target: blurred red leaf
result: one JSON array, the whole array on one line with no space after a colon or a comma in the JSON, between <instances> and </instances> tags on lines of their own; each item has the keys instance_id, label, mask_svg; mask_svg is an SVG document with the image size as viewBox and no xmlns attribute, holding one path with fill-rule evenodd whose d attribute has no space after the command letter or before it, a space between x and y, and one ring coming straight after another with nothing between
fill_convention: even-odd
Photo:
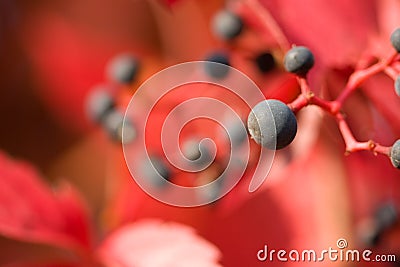
<instances>
[{"instance_id":1,"label":"blurred red leaf","mask_svg":"<svg viewBox=\"0 0 400 267\"><path fill-rule=\"evenodd\" d=\"M162 3L170 7L174 5L175 4L181 0L160 0Z\"/></svg>"},{"instance_id":2,"label":"blurred red leaf","mask_svg":"<svg viewBox=\"0 0 400 267\"><path fill-rule=\"evenodd\" d=\"M368 44L369 38L373 32L377 30L375 14L375 1L371 0L362 0L348 1L344 0L334 1L320 1L318 0L308 1L306 5L302 1L290 0L280 1L274 0L262 1L279 24L291 43L299 45L307 45L315 54L317 64L322 62L326 65L347 65L355 62ZM315 17L321 18L324 23L319 23Z\"/></svg>"},{"instance_id":3,"label":"blurred red leaf","mask_svg":"<svg viewBox=\"0 0 400 267\"><path fill-rule=\"evenodd\" d=\"M219 251L214 246L195 234L194 230L186 226L174 223L164 223L154 220L147 220L123 227L109 237L99 249L99 254L103 261L111 266L133 266L138 267L177 266L190 266L213 267L220 266L217 262L220 256Z\"/></svg>"},{"instance_id":4,"label":"blurred red leaf","mask_svg":"<svg viewBox=\"0 0 400 267\"><path fill-rule=\"evenodd\" d=\"M400 120L397 114L400 103L400 98L396 96L394 88L394 82L389 78L383 75L378 75L373 77L366 82L362 88L363 91L386 121L385 121L391 130L391 133L395 136L400 133ZM382 123L382 118L378 121ZM385 145L390 145L393 143L389 143ZM393 140L387 140L391 142L395 140Z\"/></svg>"},{"instance_id":5,"label":"blurred red leaf","mask_svg":"<svg viewBox=\"0 0 400 267\"><path fill-rule=\"evenodd\" d=\"M105 82L104 68L110 58L122 51L141 55L143 53L131 41L108 36L107 33L97 35L93 33L89 34L83 27L72 20L59 15L55 12L45 10L32 13L21 33L22 44L32 65L32 70L36 78L38 94L51 113L60 125L71 131L82 132L90 127L89 121L86 117L85 106L86 96L94 85Z\"/></svg>"},{"instance_id":6,"label":"blurred red leaf","mask_svg":"<svg viewBox=\"0 0 400 267\"><path fill-rule=\"evenodd\" d=\"M77 129L79 130L88 128L88 123L84 116L84 103L86 95L92 86L102 80L103 76L103 69L108 55L103 44L92 45L87 37L64 19L56 16L50 16L42 11L41 16L33 17L30 22L26 30L24 37L24 44L33 66L33 69L37 79L39 95L44 103L52 111L52 115L59 120L61 125L67 125L69 129Z\"/></svg>"},{"instance_id":7,"label":"blurred red leaf","mask_svg":"<svg viewBox=\"0 0 400 267\"><path fill-rule=\"evenodd\" d=\"M41 180L37 171L27 164L10 160L5 155L0 153L0 235L25 242L33 242L46 244L78 251L85 254L90 248L90 236L88 222L88 215L83 205L72 188L68 186L64 186L56 192L52 192Z\"/></svg>"},{"instance_id":8,"label":"blurred red leaf","mask_svg":"<svg viewBox=\"0 0 400 267\"><path fill-rule=\"evenodd\" d=\"M379 24L381 36L388 39L385 40L389 47L390 46L389 42L388 42L390 34L398 27L400 26L400 18L398 15L398 13L400 9L400 2L396 0L380 0L379 3L377 11L377 19Z\"/></svg>"}]
</instances>

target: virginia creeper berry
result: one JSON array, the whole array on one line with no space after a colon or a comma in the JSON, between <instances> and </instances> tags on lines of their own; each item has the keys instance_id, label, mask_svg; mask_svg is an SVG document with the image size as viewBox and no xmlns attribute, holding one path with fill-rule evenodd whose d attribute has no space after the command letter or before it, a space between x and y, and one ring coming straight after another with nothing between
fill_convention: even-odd
<instances>
[{"instance_id":1,"label":"virginia creeper berry","mask_svg":"<svg viewBox=\"0 0 400 267\"><path fill-rule=\"evenodd\" d=\"M162 186L166 183L165 182L170 180L171 178L171 173L169 169L162 160L162 159L157 156L150 156L150 157L149 161L143 161L142 164L141 169L143 177L149 181L152 184L156 186ZM161 180L160 178L161 175Z\"/></svg>"},{"instance_id":2,"label":"virginia creeper berry","mask_svg":"<svg viewBox=\"0 0 400 267\"><path fill-rule=\"evenodd\" d=\"M282 149L291 143L295 137L297 132L297 121L295 116L291 109L283 102L276 100L266 100L257 104L250 113L248 119L248 129L252 138L259 144L269 149Z\"/></svg>"},{"instance_id":3,"label":"virginia creeper berry","mask_svg":"<svg viewBox=\"0 0 400 267\"><path fill-rule=\"evenodd\" d=\"M211 157L211 156L210 152L208 148L204 143L194 139L190 139L183 144L183 154L186 158L195 163L201 165L209 161Z\"/></svg>"},{"instance_id":4,"label":"virginia creeper berry","mask_svg":"<svg viewBox=\"0 0 400 267\"><path fill-rule=\"evenodd\" d=\"M212 24L212 30L215 35L219 38L223 40L230 40L238 36L242 31L243 27L243 23L241 18L237 15L231 12L226 10L221 10L223 11L218 12L213 19Z\"/></svg>"},{"instance_id":5,"label":"virginia creeper berry","mask_svg":"<svg viewBox=\"0 0 400 267\"><path fill-rule=\"evenodd\" d=\"M106 75L110 80L120 84L130 84L135 78L139 69L139 63L137 59L133 56L129 54L120 54L113 58L108 64L106 68Z\"/></svg>"},{"instance_id":6,"label":"virginia creeper berry","mask_svg":"<svg viewBox=\"0 0 400 267\"><path fill-rule=\"evenodd\" d=\"M119 111L114 109L107 114L102 122L103 126L112 139L125 144L132 142L136 136L136 130L132 123L128 120L124 120L124 115Z\"/></svg>"},{"instance_id":7,"label":"virginia creeper berry","mask_svg":"<svg viewBox=\"0 0 400 267\"><path fill-rule=\"evenodd\" d=\"M255 61L258 68L262 73L265 73L270 71L275 68L276 64L274 57L270 52L266 52L262 53L255 58Z\"/></svg>"},{"instance_id":8,"label":"virginia creeper berry","mask_svg":"<svg viewBox=\"0 0 400 267\"><path fill-rule=\"evenodd\" d=\"M109 92L108 93L106 89L100 87L96 87L91 91L87 97L86 102L86 108L88 115L90 119L97 123L101 122L110 111L114 109L115 105L114 99L113 98Z\"/></svg>"},{"instance_id":9,"label":"virginia creeper berry","mask_svg":"<svg viewBox=\"0 0 400 267\"><path fill-rule=\"evenodd\" d=\"M201 153L200 148L199 149L200 144L198 141L194 140L189 140L185 142L183 146L183 155L188 159L192 161L199 159L201 157Z\"/></svg>"},{"instance_id":10,"label":"virginia creeper berry","mask_svg":"<svg viewBox=\"0 0 400 267\"><path fill-rule=\"evenodd\" d=\"M211 64L205 63L205 72L210 76L216 79L221 79L225 77L228 73L230 64L228 56L225 53L221 52L215 52L207 57L206 61L210 62L219 63L220 64Z\"/></svg>"},{"instance_id":11,"label":"virginia creeper berry","mask_svg":"<svg viewBox=\"0 0 400 267\"><path fill-rule=\"evenodd\" d=\"M396 94L400 97L400 75L398 75L395 81L394 86Z\"/></svg>"},{"instance_id":12,"label":"virginia creeper berry","mask_svg":"<svg viewBox=\"0 0 400 267\"><path fill-rule=\"evenodd\" d=\"M392 45L396 50L399 54L400 52L400 28L398 28L391 34L390 41Z\"/></svg>"},{"instance_id":13,"label":"virginia creeper berry","mask_svg":"<svg viewBox=\"0 0 400 267\"><path fill-rule=\"evenodd\" d=\"M306 75L311 68L313 67L314 63L314 57L312 53L307 47L301 46L295 46L287 52L284 58L284 66L287 71L302 76Z\"/></svg>"},{"instance_id":14,"label":"virginia creeper berry","mask_svg":"<svg viewBox=\"0 0 400 267\"><path fill-rule=\"evenodd\" d=\"M391 161L394 167L400 169L400 139L393 144L390 155Z\"/></svg>"},{"instance_id":15,"label":"virginia creeper berry","mask_svg":"<svg viewBox=\"0 0 400 267\"><path fill-rule=\"evenodd\" d=\"M383 230L388 228L392 226L396 221L398 216L397 215L397 211L393 203L388 203L384 205L383 205L377 209L375 216L375 220L377 225L379 229Z\"/></svg>"},{"instance_id":16,"label":"virginia creeper berry","mask_svg":"<svg viewBox=\"0 0 400 267\"><path fill-rule=\"evenodd\" d=\"M244 125L242 121L232 120L231 121L227 121L226 125L226 132L231 142L232 147L233 146L240 146L246 138L247 137L247 133Z\"/></svg>"},{"instance_id":17,"label":"virginia creeper berry","mask_svg":"<svg viewBox=\"0 0 400 267\"><path fill-rule=\"evenodd\" d=\"M370 220L366 220L365 229L362 229L361 236L363 240L367 245L372 246L377 246L380 242L385 232L395 225L398 220L398 213L394 203L389 202L379 206L376 210L374 216Z\"/></svg>"}]
</instances>

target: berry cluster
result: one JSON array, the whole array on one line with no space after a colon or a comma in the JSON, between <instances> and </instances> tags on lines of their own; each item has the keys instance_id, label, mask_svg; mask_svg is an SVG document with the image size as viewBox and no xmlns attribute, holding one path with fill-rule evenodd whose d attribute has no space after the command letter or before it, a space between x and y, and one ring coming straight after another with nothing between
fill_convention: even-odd
<instances>
[{"instance_id":1,"label":"berry cluster","mask_svg":"<svg viewBox=\"0 0 400 267\"><path fill-rule=\"evenodd\" d=\"M128 120L124 120L124 113L118 109L112 90L113 86L129 85L133 82L139 69L139 65L136 58L128 54L121 54L112 59L108 64L106 68L106 75L109 82L108 84L95 86L90 92L87 98L86 105L88 116L92 121L99 124L103 127L113 140L126 143L132 142L136 135L136 130L132 122ZM122 128L125 127L125 134L123 138L122 134Z\"/></svg>"},{"instance_id":2,"label":"berry cluster","mask_svg":"<svg viewBox=\"0 0 400 267\"><path fill-rule=\"evenodd\" d=\"M361 238L367 246L375 246L379 244L385 235L392 229L393 229L398 222L399 218L398 211L393 203L389 202L390 203L385 203L380 205L375 211L374 215L370 218L366 218L359 226L360 230Z\"/></svg>"},{"instance_id":3,"label":"berry cluster","mask_svg":"<svg viewBox=\"0 0 400 267\"><path fill-rule=\"evenodd\" d=\"M259 20L275 38L281 49L287 51L284 57L283 64L286 71L296 75L302 92L297 99L287 105L277 100L262 101L253 108L248 117L248 130L255 142L270 149L282 149L292 142L297 132L297 124L295 114L304 107L310 105L317 105L336 118L341 133L346 144L346 153L363 150L367 150L386 155L390 158L394 167L400 168L400 140L396 141L392 147L383 146L371 140L366 142L358 142L353 135L345 119L342 109L343 104L352 92L356 90L359 85L368 78L380 72L388 74L394 81L394 87L396 94L400 96L400 76L391 65L399 60L400 46L400 28L395 30L390 37L390 41L395 50L390 56L367 68L358 70L351 76L345 88L336 100L330 101L319 98L310 90L307 80L307 74L314 65L315 58L312 52L305 46L294 46L289 49L289 44L281 30L270 15L260 5L257 1L248 1L248 7L254 11L251 15L258 16ZM218 13L214 18L212 26L213 31L218 38L225 41L231 41L238 38L245 29L244 21L232 11L225 10ZM275 66L274 57L269 53L264 53L256 58L255 63L263 73L270 70Z\"/></svg>"},{"instance_id":4,"label":"berry cluster","mask_svg":"<svg viewBox=\"0 0 400 267\"><path fill-rule=\"evenodd\" d=\"M211 77L218 80L218 79L222 79L226 77L229 71L230 62L229 61L228 55L227 55L223 52L214 52L207 57L206 60L208 62L219 63L217 64L212 64L206 63L205 66L205 72Z\"/></svg>"},{"instance_id":5,"label":"berry cluster","mask_svg":"<svg viewBox=\"0 0 400 267\"><path fill-rule=\"evenodd\" d=\"M400 168L400 139L391 146L383 146L372 140L361 142L357 141L349 127L342 109L344 104L348 98L365 80L374 75L381 72L386 74L394 80L394 87L396 94L400 96L400 76L393 64L400 60L400 29L395 30L389 39L394 49L393 53L378 62L356 70L351 76L339 96L333 100L326 100L316 95L310 88L307 76L317 59L309 48L302 46L291 46L275 21L263 7L257 1L249 0L246 7L255 12L251 13L261 26L267 28L268 32L276 41L278 48L264 49L259 49L247 57L262 76L279 70L281 64L286 72L291 73L296 77L301 93L290 104L274 99L264 100L254 106L247 117L247 129L252 139L258 144L271 150L279 150L288 146L296 136L298 128L296 114L305 107L311 105L317 106L335 118L345 143L347 153L364 150L379 154L383 154L389 157L394 167ZM109 84L105 86L96 87L88 97L87 106L90 118L104 127L113 139L126 143L131 142L135 139L136 131L133 123L124 119L123 113L117 109L117 105L112 91L113 85L122 86L131 85L138 75L139 63L137 59L128 54L122 54L112 59L106 68L106 74ZM239 43L247 28L246 21L241 13L232 8L228 8L217 13L211 22L211 31L224 47L210 53L204 58L204 72L211 78L217 81L225 79L230 75L231 70L228 66L235 66L233 53L244 48ZM192 136L183 141L182 155L194 164L201 165L205 162L209 162L211 157L209 149ZM158 177L162 177L166 180L172 180L172 172L164 161L163 157L154 154L149 161L144 163L142 173L152 181L159 181ZM247 136L243 136L239 126L233 124L226 130L232 142L232 146L240 146ZM124 136L122 136L122 126L124 126Z\"/></svg>"},{"instance_id":6,"label":"berry cluster","mask_svg":"<svg viewBox=\"0 0 400 267\"><path fill-rule=\"evenodd\" d=\"M381 71L392 70L390 65L398 59L397 54L400 50L400 28L392 33L390 40L397 53L392 54L386 59L373 65L366 69L360 70L351 76L346 87L336 100L330 101L325 100L318 97L311 91L307 82L307 74L314 65L314 57L311 51L307 47L301 46L295 46L286 53L284 60L284 66L286 70L298 76L298 80L301 88L301 93L296 100L286 106L282 103L275 100L269 100L260 103L254 107L248 118L248 125L249 131L253 139L259 144L271 149L271 141L276 139L276 149L280 149L289 145L296 135L297 127L294 114L303 108L308 105L316 105L335 117L346 144L346 149L348 153L362 150L366 150L387 155L391 160L394 167L400 168L400 140L397 140L392 147L388 147L382 146L372 140L365 142L360 142L356 141L347 124L341 109L345 101L352 91L356 90L359 85L367 78ZM392 76L395 82L394 89L399 96L400 86L400 76ZM272 118L269 118L267 114L270 109L272 112ZM275 129L276 135L271 134L271 129Z\"/></svg>"}]
</instances>

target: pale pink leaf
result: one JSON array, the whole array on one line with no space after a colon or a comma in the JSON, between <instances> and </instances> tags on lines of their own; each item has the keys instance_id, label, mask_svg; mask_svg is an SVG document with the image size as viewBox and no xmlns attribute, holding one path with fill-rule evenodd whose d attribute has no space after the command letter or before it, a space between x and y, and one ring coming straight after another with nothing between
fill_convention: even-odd
<instances>
[{"instance_id":1,"label":"pale pink leaf","mask_svg":"<svg viewBox=\"0 0 400 267\"><path fill-rule=\"evenodd\" d=\"M186 266L197 267L217 267L220 254L216 247L196 234L190 227L175 223L165 223L154 220L145 220L140 222L128 225L120 229L107 238L98 251L99 255L103 262L111 266L142 267L182 267Z\"/></svg>"}]
</instances>

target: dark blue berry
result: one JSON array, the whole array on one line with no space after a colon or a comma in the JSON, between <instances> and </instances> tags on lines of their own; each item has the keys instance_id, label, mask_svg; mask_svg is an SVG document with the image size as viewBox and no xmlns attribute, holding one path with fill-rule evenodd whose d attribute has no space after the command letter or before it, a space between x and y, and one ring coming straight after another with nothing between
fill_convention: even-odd
<instances>
[{"instance_id":1,"label":"dark blue berry","mask_svg":"<svg viewBox=\"0 0 400 267\"><path fill-rule=\"evenodd\" d=\"M201 142L195 139L190 139L184 143L183 146L183 155L194 164L198 166L202 166L209 163L212 159L212 156L208 146L203 142Z\"/></svg>"},{"instance_id":2,"label":"dark blue berry","mask_svg":"<svg viewBox=\"0 0 400 267\"><path fill-rule=\"evenodd\" d=\"M393 225L397 220L398 216L397 211L393 203L386 203L378 208L376 211L375 216L376 225L377 225L379 229L383 230L387 229Z\"/></svg>"},{"instance_id":3,"label":"dark blue berry","mask_svg":"<svg viewBox=\"0 0 400 267\"><path fill-rule=\"evenodd\" d=\"M185 142L183 146L183 155L188 159L192 161L194 161L200 158L201 157L201 153L200 148L199 149L200 144L198 141L194 140L189 140Z\"/></svg>"},{"instance_id":4,"label":"dark blue berry","mask_svg":"<svg viewBox=\"0 0 400 267\"><path fill-rule=\"evenodd\" d=\"M256 57L255 61L258 68L262 73L265 73L270 71L274 69L276 65L276 63L273 55L269 52L264 52Z\"/></svg>"},{"instance_id":5,"label":"dark blue berry","mask_svg":"<svg viewBox=\"0 0 400 267\"><path fill-rule=\"evenodd\" d=\"M232 146L236 147L241 145L245 139L246 139L247 135L246 129L244 124L242 121L236 120L230 119L232 120L228 120L225 124L227 137L230 141Z\"/></svg>"},{"instance_id":6,"label":"dark blue berry","mask_svg":"<svg viewBox=\"0 0 400 267\"><path fill-rule=\"evenodd\" d=\"M161 186L165 185L166 181L170 181L171 177L171 173L168 167L167 166L160 157L156 156L150 156L150 158L142 162L141 171L142 176L143 174L143 178L150 182L153 185L157 186Z\"/></svg>"},{"instance_id":7,"label":"dark blue berry","mask_svg":"<svg viewBox=\"0 0 400 267\"><path fill-rule=\"evenodd\" d=\"M229 58L228 57L225 53L219 52L215 52L207 57L206 59L205 68L205 72L210 76L216 79L221 79L225 77L226 77L229 72L230 66ZM207 63L209 62L214 62L212 63ZM214 64L214 63L218 63L219 64Z\"/></svg>"},{"instance_id":8,"label":"dark blue berry","mask_svg":"<svg viewBox=\"0 0 400 267\"><path fill-rule=\"evenodd\" d=\"M100 86L98 86L91 91L88 95L86 99L86 108L89 118L95 122L99 123L104 119L106 115L114 109L115 105L114 99L108 91Z\"/></svg>"},{"instance_id":9,"label":"dark blue berry","mask_svg":"<svg viewBox=\"0 0 400 267\"><path fill-rule=\"evenodd\" d=\"M123 144L127 144L131 142L135 139L137 133L135 128L133 124L128 120L124 120L124 115L119 111L114 109L106 115L102 123L102 124L106 131L112 139L119 142L123 142Z\"/></svg>"},{"instance_id":10,"label":"dark blue berry","mask_svg":"<svg viewBox=\"0 0 400 267\"><path fill-rule=\"evenodd\" d=\"M313 67L314 63L314 57L311 51L307 48L303 46L295 46L286 53L284 60L284 66L287 71L302 76L306 75L311 68Z\"/></svg>"},{"instance_id":11,"label":"dark blue berry","mask_svg":"<svg viewBox=\"0 0 400 267\"><path fill-rule=\"evenodd\" d=\"M297 132L297 121L294 114L285 103L277 100L266 100L257 104L250 113L248 119L248 129L251 136L255 141L257 143L269 149L282 149L291 143L295 137Z\"/></svg>"},{"instance_id":12,"label":"dark blue berry","mask_svg":"<svg viewBox=\"0 0 400 267\"><path fill-rule=\"evenodd\" d=\"M390 41L392 45L395 49L396 51L400 53L400 28L398 28L391 34Z\"/></svg>"},{"instance_id":13,"label":"dark blue berry","mask_svg":"<svg viewBox=\"0 0 400 267\"><path fill-rule=\"evenodd\" d=\"M117 83L124 84L128 84L132 83L136 76L139 69L139 63L137 59L133 56L129 54L120 54L113 58L108 64L106 68L106 74L109 79Z\"/></svg>"},{"instance_id":14,"label":"dark blue berry","mask_svg":"<svg viewBox=\"0 0 400 267\"><path fill-rule=\"evenodd\" d=\"M394 86L396 94L400 97L400 75L398 76L397 77L395 81Z\"/></svg>"},{"instance_id":15,"label":"dark blue berry","mask_svg":"<svg viewBox=\"0 0 400 267\"><path fill-rule=\"evenodd\" d=\"M230 40L238 36L242 32L243 28L243 22L241 18L237 15L231 12L226 10L222 10L215 15L212 22L212 30L215 35L219 38L223 40Z\"/></svg>"},{"instance_id":16,"label":"dark blue berry","mask_svg":"<svg viewBox=\"0 0 400 267\"><path fill-rule=\"evenodd\" d=\"M368 225L370 226L361 234L365 235L363 237L365 243L371 246L377 246L380 242L387 231L397 223L398 219L398 213L395 206L391 203L386 203L378 208L375 212L374 216L372 221Z\"/></svg>"},{"instance_id":17,"label":"dark blue berry","mask_svg":"<svg viewBox=\"0 0 400 267\"><path fill-rule=\"evenodd\" d=\"M213 202L209 204L216 204L216 200L221 194L224 184L224 182L226 178L223 176L224 177L219 177L218 179L213 181L213 184L206 188L199 188L198 190L198 194L200 198L207 202L211 201Z\"/></svg>"},{"instance_id":18,"label":"dark blue berry","mask_svg":"<svg viewBox=\"0 0 400 267\"><path fill-rule=\"evenodd\" d=\"M391 149L390 158L392 163L395 168L400 169L400 139L393 144L393 145Z\"/></svg>"}]
</instances>

